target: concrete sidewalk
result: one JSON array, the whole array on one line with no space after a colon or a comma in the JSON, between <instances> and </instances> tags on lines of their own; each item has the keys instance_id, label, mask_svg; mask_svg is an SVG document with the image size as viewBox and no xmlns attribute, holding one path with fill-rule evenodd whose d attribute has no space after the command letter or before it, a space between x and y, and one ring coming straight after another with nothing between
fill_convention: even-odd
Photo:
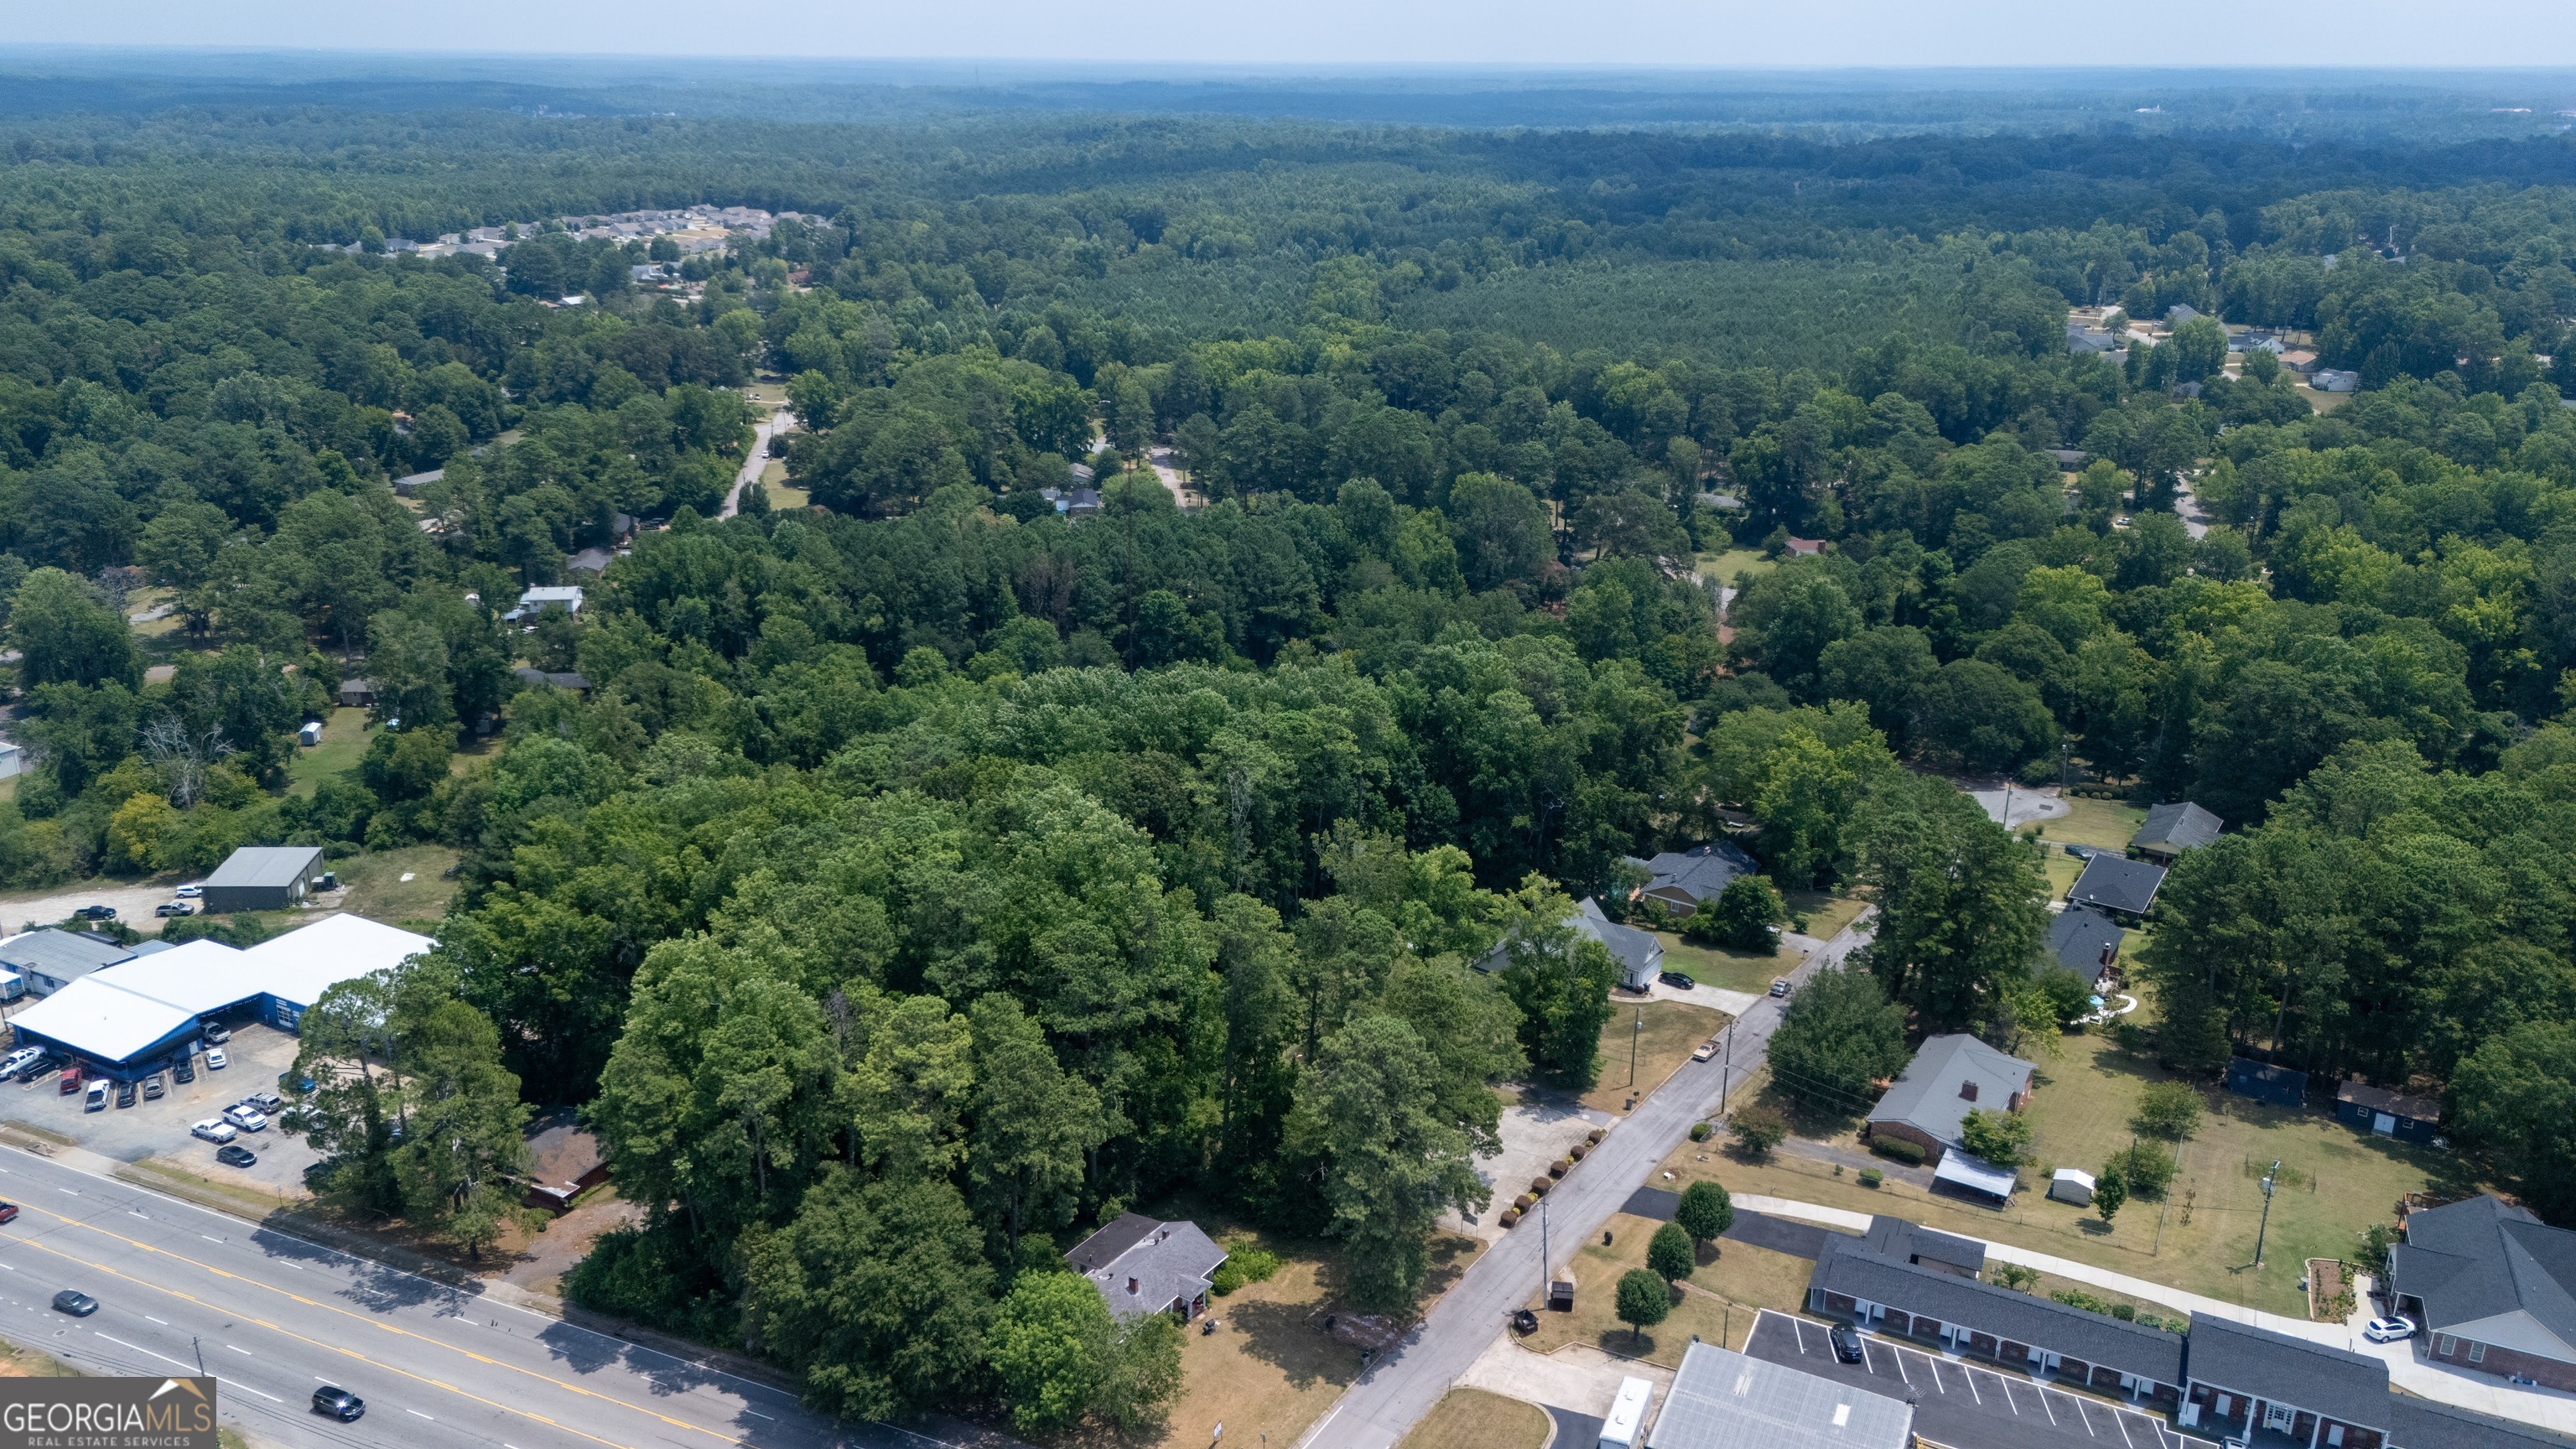
<instances>
[{"instance_id":1,"label":"concrete sidewalk","mask_svg":"<svg viewBox=\"0 0 2576 1449\"><path fill-rule=\"evenodd\" d=\"M2320 1323L2270 1313L1994 1240L1982 1240L1991 1258L2179 1310L2205 1314L2381 1359L2388 1367L2391 1383L2407 1392L2452 1406L2576 1435L2576 1394L2514 1386L2488 1376L2457 1372L2419 1356L2413 1341L2373 1345L2361 1336L2358 1322ZM1762 1195L1742 1194L1731 1199L1741 1209L1806 1220L1857 1233L1866 1230L1870 1215ZM2366 1322L2366 1311L2355 1316Z\"/></svg>"}]
</instances>

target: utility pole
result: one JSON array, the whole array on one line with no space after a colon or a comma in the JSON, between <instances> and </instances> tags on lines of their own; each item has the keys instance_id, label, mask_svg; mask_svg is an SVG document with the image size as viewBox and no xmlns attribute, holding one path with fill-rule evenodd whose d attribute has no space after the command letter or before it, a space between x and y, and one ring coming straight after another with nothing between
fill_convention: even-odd
<instances>
[{"instance_id":1,"label":"utility pole","mask_svg":"<svg viewBox=\"0 0 2576 1449\"><path fill-rule=\"evenodd\" d=\"M2262 1216L2258 1228L2258 1241L2254 1264L2258 1268L2262 1265L2265 1241L2268 1228L2268 1215L2281 1163L2276 1159L2262 1181L2264 1200Z\"/></svg>"},{"instance_id":2,"label":"utility pole","mask_svg":"<svg viewBox=\"0 0 2576 1449\"><path fill-rule=\"evenodd\" d=\"M1634 1087L1639 1039L1642 1033L1642 1003L1636 1007L1636 1015L1632 1033L1632 1046L1629 1087Z\"/></svg>"},{"instance_id":3,"label":"utility pole","mask_svg":"<svg viewBox=\"0 0 2576 1449\"><path fill-rule=\"evenodd\" d=\"M1543 1308L1552 1306L1550 1291L1550 1251L1548 1243L1548 1215L1546 1198L1542 1197L1539 1204L1541 1211L1542 1252L1541 1275L1541 1298Z\"/></svg>"},{"instance_id":4,"label":"utility pole","mask_svg":"<svg viewBox=\"0 0 2576 1449\"><path fill-rule=\"evenodd\" d=\"M1732 1039L1736 1023L1731 1019L1727 1030L1724 1063L1722 1067L1720 1112L1719 1116L1724 1117L1727 1097L1731 1082L1731 1061Z\"/></svg>"}]
</instances>

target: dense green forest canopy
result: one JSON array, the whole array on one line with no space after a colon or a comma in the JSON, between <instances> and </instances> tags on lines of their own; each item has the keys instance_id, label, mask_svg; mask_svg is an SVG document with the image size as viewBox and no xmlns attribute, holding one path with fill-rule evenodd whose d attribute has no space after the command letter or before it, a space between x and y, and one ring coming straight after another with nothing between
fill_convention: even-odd
<instances>
[{"instance_id":1,"label":"dense green forest canopy","mask_svg":"<svg viewBox=\"0 0 2576 1449\"><path fill-rule=\"evenodd\" d=\"M479 1247L498 1234L525 1105L581 1103L647 1224L606 1240L570 1284L590 1304L769 1354L854 1415L995 1395L1027 1425L1133 1417L1175 1345L1082 1326L1096 1398L1028 1378L1028 1344L1081 1305L1052 1270L1080 1227L1186 1189L1343 1245L1351 1301L1400 1310L1420 1288L1434 1215L1481 1202L1501 1079L1592 1080L1610 962L1562 924L1574 898L1621 903L1634 855L1735 833L1779 887L1866 891L1882 908L1867 981L1839 986L1837 1020L2018 1038L2080 1013L2083 989L2033 963L2044 918L2037 861L1942 776L2082 777L2223 814L2232 833L2176 869L2149 959L2169 1062L2205 1074L2235 1051L2448 1092L2457 1139L2560 1216L2569 1200L2576 694L2576 201L2563 137L2291 142L2272 132L1819 135L1665 131L1471 132L1140 116L978 116L932 126L295 107L32 116L0 130L0 579L16 675L9 727L32 761L0 813L0 884L207 869L241 843L453 847L462 884L431 958L317 1009L307 1056L404 1059L435 1092L359 1079L316 1104L330 1189ZM705 202L800 213L710 253L575 236L558 219ZM364 676L379 724L357 769L289 790L293 730ZM763 375L785 385L792 512L755 486L728 515ZM2359 381L2330 412L2275 357L2210 319L2286 334ZM2070 308L2177 323L2111 359L2068 348ZM387 243L507 224L504 251L424 259ZM505 621L523 588L573 580L585 608ZM1826 546L1722 578L1709 559ZM168 605L176 630L137 632L136 602ZM441 1149L394 1125L439 1110Z\"/></svg>"}]
</instances>

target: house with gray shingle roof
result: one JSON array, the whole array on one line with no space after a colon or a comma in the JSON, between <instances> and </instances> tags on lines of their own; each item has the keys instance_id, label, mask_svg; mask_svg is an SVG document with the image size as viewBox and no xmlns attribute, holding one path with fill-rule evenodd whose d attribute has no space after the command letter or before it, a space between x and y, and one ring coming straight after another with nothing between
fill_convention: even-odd
<instances>
[{"instance_id":1,"label":"house with gray shingle roof","mask_svg":"<svg viewBox=\"0 0 2576 1449\"><path fill-rule=\"evenodd\" d=\"M1168 1222L1129 1212L1088 1237L1066 1255L1068 1263L1092 1281L1117 1319L1130 1320L1155 1312L1169 1312L1186 1323L1206 1310L1213 1274L1230 1254L1190 1221Z\"/></svg>"},{"instance_id":2,"label":"house with gray shingle roof","mask_svg":"<svg viewBox=\"0 0 2576 1449\"><path fill-rule=\"evenodd\" d=\"M2072 906L2053 917L2046 938L2047 950L2061 965L2073 971L2100 990L2103 978L2113 971L2126 930L2104 913L2085 906Z\"/></svg>"},{"instance_id":3,"label":"house with gray shingle roof","mask_svg":"<svg viewBox=\"0 0 2576 1449\"><path fill-rule=\"evenodd\" d=\"M1961 1127L1969 1110L2018 1110L2028 1098L2034 1065L2008 1055L1965 1033L1930 1037L1867 1117L1867 1134L1874 1139L1883 1136L1912 1142L1926 1150L1928 1163L1936 1165L1949 1150L1961 1146Z\"/></svg>"},{"instance_id":4,"label":"house with gray shingle roof","mask_svg":"<svg viewBox=\"0 0 2576 1449\"><path fill-rule=\"evenodd\" d=\"M1566 922L1577 934L1602 943L1618 966L1620 986L1631 991L1644 991L1654 983L1662 968L1663 946L1653 934L1609 921L1595 898L1586 898ZM1508 964L1510 940L1498 943L1474 964L1480 972L1497 972Z\"/></svg>"},{"instance_id":5,"label":"house with gray shingle roof","mask_svg":"<svg viewBox=\"0 0 2576 1449\"><path fill-rule=\"evenodd\" d=\"M2128 849L2153 862L2169 866L2182 852L2215 843L2224 828L2223 820L2193 803L2177 802L2152 806Z\"/></svg>"},{"instance_id":6,"label":"house with gray shingle roof","mask_svg":"<svg viewBox=\"0 0 2576 1449\"><path fill-rule=\"evenodd\" d=\"M2162 866L2101 852L2093 854L2066 898L2070 906L2088 906L2120 920L2140 920L2149 912L2166 872Z\"/></svg>"},{"instance_id":7,"label":"house with gray shingle roof","mask_svg":"<svg viewBox=\"0 0 2576 1449\"><path fill-rule=\"evenodd\" d=\"M1715 899L1735 877L1757 871L1756 863L1739 847L1728 841L1713 841L1682 851L1664 851L1650 859L1626 858L1626 863L1649 873L1648 882L1632 894L1631 900L1658 902L1677 919L1688 917L1704 904Z\"/></svg>"},{"instance_id":8,"label":"house with gray shingle roof","mask_svg":"<svg viewBox=\"0 0 2576 1449\"><path fill-rule=\"evenodd\" d=\"M2430 1337L2431 1356L2447 1364L2502 1376L2521 1376L2555 1389L2576 1389L2576 1232L2549 1227L2527 1211L2488 1194L2408 1215L2403 1242L2390 1247L2389 1288L2400 1311L2416 1318Z\"/></svg>"}]
</instances>

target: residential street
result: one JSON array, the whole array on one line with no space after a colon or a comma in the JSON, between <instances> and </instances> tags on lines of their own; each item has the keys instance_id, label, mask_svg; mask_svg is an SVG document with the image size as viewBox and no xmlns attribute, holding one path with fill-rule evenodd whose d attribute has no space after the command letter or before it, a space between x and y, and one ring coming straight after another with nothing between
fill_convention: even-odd
<instances>
[{"instance_id":1,"label":"residential street","mask_svg":"<svg viewBox=\"0 0 2576 1449\"><path fill-rule=\"evenodd\" d=\"M755 485L770 460L768 450L773 435L795 428L794 414L785 407L779 407L755 425L755 439L719 511L719 518L734 517L739 511L741 494L746 487Z\"/></svg>"},{"instance_id":2,"label":"residential street","mask_svg":"<svg viewBox=\"0 0 2576 1449\"><path fill-rule=\"evenodd\" d=\"M14 1149L0 1150L0 1196L21 1206L17 1219L0 1229L0 1336L51 1353L94 1373L146 1375L205 1370L220 1379L219 1412L262 1443L285 1446L494 1446L515 1449L759 1446L764 1449L918 1449L951 1441L875 1425L846 1431L802 1409L792 1393L702 1366ZM328 1381L367 1400L366 1417L347 1425L308 1412L309 1394ZM96 1314L74 1319L48 1307L53 1293L75 1287L101 1301Z\"/></svg>"},{"instance_id":3,"label":"residential street","mask_svg":"<svg viewBox=\"0 0 2576 1449\"><path fill-rule=\"evenodd\" d=\"M1539 1291L1541 1236L1535 1223L1524 1223L1487 1250L1446 1293L1411 1337L1363 1375L1301 1442L1313 1449L1390 1449L1430 1410L1503 1329L1505 1312L1523 1305ZM1548 1242L1560 1261L1589 1239L1687 1136L1692 1124L1716 1112L1729 1057L1687 1064L1622 1122L1548 1196ZM1734 1025L1732 1076L1738 1082L1761 1062L1765 1045L1780 1020L1782 1002L1765 997ZM1791 976L1800 983L1868 941L1865 915L1829 941ZM1607 1285L1589 1285L1586 1291L1607 1292Z\"/></svg>"}]
</instances>

